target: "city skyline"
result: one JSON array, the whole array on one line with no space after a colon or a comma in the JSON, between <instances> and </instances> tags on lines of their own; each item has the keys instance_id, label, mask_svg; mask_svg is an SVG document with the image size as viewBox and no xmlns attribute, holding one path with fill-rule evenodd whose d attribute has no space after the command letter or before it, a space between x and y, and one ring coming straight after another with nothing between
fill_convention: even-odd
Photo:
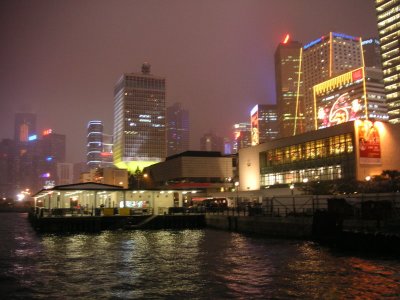
<instances>
[{"instance_id":1,"label":"city skyline","mask_svg":"<svg viewBox=\"0 0 400 300\"><path fill-rule=\"evenodd\" d=\"M200 3L193 1L146 2L142 1L94 2L90 1L74 2L27 1L19 3L4 1L0 4L2 24L1 39L3 47L0 51L1 63L4 67L0 85L0 138L12 138L15 112L37 112L38 130L52 127L55 132L67 135L67 161L76 162L85 161L86 125L89 120L98 119L104 122L106 132L113 132L113 85L122 73L136 71L144 61L150 62L154 73L167 78L167 106L180 101L191 114L191 144L193 149L199 149L199 139L205 133L213 129L219 136L232 137L231 128L234 123L247 122L250 110L256 104L275 104L274 50L288 32L294 40L306 43L327 32L333 31L366 38L377 37L374 1L353 0L344 1L204 1Z\"/></svg>"}]
</instances>

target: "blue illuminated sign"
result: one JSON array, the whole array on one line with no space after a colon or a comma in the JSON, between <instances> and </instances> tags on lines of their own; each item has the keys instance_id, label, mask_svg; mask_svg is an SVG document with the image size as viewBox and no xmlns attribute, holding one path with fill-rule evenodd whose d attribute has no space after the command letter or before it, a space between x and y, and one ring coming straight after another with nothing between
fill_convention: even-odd
<instances>
[{"instance_id":1,"label":"blue illuminated sign","mask_svg":"<svg viewBox=\"0 0 400 300\"><path fill-rule=\"evenodd\" d=\"M307 44L303 47L304 49L305 50L310 47L321 42L322 41L324 37L322 37L318 39L311 42Z\"/></svg>"},{"instance_id":2,"label":"blue illuminated sign","mask_svg":"<svg viewBox=\"0 0 400 300\"><path fill-rule=\"evenodd\" d=\"M52 161L53 159L54 158L50 156L46 158L46 161Z\"/></svg>"},{"instance_id":3,"label":"blue illuminated sign","mask_svg":"<svg viewBox=\"0 0 400 300\"><path fill-rule=\"evenodd\" d=\"M28 137L28 141L32 141L37 140L37 135L32 135Z\"/></svg>"},{"instance_id":4,"label":"blue illuminated sign","mask_svg":"<svg viewBox=\"0 0 400 300\"><path fill-rule=\"evenodd\" d=\"M334 33L333 31L332 35L335 37L341 37L341 38L353 40L358 41L359 39L359 38L344 34L340 33Z\"/></svg>"},{"instance_id":5,"label":"blue illuminated sign","mask_svg":"<svg viewBox=\"0 0 400 300\"><path fill-rule=\"evenodd\" d=\"M369 39L364 41L363 40L362 45L365 45L375 43L377 45L381 44L380 43L379 40L375 39Z\"/></svg>"}]
</instances>

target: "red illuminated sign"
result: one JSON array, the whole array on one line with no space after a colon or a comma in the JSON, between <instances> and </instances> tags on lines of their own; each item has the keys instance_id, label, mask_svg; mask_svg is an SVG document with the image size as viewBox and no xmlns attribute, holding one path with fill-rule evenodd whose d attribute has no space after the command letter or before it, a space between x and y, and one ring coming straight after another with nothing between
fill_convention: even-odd
<instances>
[{"instance_id":1,"label":"red illuminated sign","mask_svg":"<svg viewBox=\"0 0 400 300\"><path fill-rule=\"evenodd\" d=\"M44 136L48 135L52 133L52 129L46 129L48 130L44 130L42 133L43 137Z\"/></svg>"},{"instance_id":2,"label":"red illuminated sign","mask_svg":"<svg viewBox=\"0 0 400 300\"><path fill-rule=\"evenodd\" d=\"M287 44L288 40L289 41L290 36L288 33L285 37L284 42L283 40L283 44Z\"/></svg>"},{"instance_id":3,"label":"red illuminated sign","mask_svg":"<svg viewBox=\"0 0 400 300\"><path fill-rule=\"evenodd\" d=\"M108 152L101 152L101 156L105 157L108 156L112 156L112 153Z\"/></svg>"},{"instance_id":4,"label":"red illuminated sign","mask_svg":"<svg viewBox=\"0 0 400 300\"><path fill-rule=\"evenodd\" d=\"M363 78L363 69L361 68L359 69L358 69L352 72L352 78L353 82Z\"/></svg>"}]
</instances>

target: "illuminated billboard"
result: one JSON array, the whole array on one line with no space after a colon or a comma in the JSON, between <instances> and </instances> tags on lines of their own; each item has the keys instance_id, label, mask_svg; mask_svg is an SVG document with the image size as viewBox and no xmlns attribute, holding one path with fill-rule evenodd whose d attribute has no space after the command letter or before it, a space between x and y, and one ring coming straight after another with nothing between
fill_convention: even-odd
<instances>
[{"instance_id":1,"label":"illuminated billboard","mask_svg":"<svg viewBox=\"0 0 400 300\"><path fill-rule=\"evenodd\" d=\"M251 144L252 146L260 144L259 143L259 131L258 112L258 105L256 105L251 111Z\"/></svg>"},{"instance_id":2,"label":"illuminated billboard","mask_svg":"<svg viewBox=\"0 0 400 300\"><path fill-rule=\"evenodd\" d=\"M381 164L381 155L380 138L379 129L373 122L366 120L365 121L361 121L356 124L358 134L359 146L359 150L360 164Z\"/></svg>"},{"instance_id":3,"label":"illuminated billboard","mask_svg":"<svg viewBox=\"0 0 400 300\"><path fill-rule=\"evenodd\" d=\"M358 68L314 86L315 128L318 129L324 128L340 124L346 122L361 119L366 119L367 114L366 107L366 94L364 70L363 68Z\"/></svg>"}]
</instances>

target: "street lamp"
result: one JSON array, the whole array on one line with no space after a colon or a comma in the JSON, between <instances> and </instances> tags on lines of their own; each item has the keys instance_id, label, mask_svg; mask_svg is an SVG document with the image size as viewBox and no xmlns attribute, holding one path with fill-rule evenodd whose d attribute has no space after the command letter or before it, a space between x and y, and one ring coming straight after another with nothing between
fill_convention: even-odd
<instances>
[{"instance_id":1,"label":"street lamp","mask_svg":"<svg viewBox=\"0 0 400 300\"><path fill-rule=\"evenodd\" d=\"M234 206L238 207L238 193L239 183L237 180L235 183L236 198L236 205Z\"/></svg>"},{"instance_id":2,"label":"street lamp","mask_svg":"<svg viewBox=\"0 0 400 300\"><path fill-rule=\"evenodd\" d=\"M293 182L290 186L290 187L292 198L293 212L295 215L296 211L295 205L294 190L294 186Z\"/></svg>"},{"instance_id":3,"label":"street lamp","mask_svg":"<svg viewBox=\"0 0 400 300\"><path fill-rule=\"evenodd\" d=\"M365 177L366 183L366 190L365 188L366 192L369 192L369 183L371 179L371 175L370 177L369 175Z\"/></svg>"}]
</instances>

